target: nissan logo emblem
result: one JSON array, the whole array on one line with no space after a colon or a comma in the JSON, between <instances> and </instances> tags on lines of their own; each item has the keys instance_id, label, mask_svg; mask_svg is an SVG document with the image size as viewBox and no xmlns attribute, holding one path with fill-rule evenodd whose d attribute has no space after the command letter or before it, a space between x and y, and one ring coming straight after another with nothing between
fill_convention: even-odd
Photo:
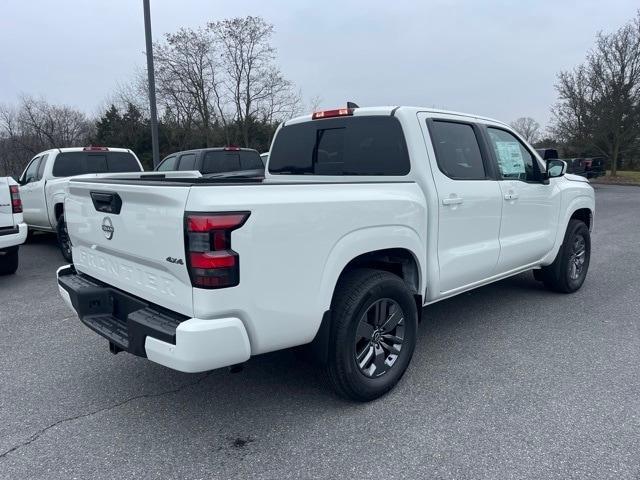
<instances>
[{"instance_id":1,"label":"nissan logo emblem","mask_svg":"<svg viewBox=\"0 0 640 480\"><path fill-rule=\"evenodd\" d=\"M102 222L102 230L105 236L108 240L112 240L114 233L114 228L111 219L108 217L104 217L103 221Z\"/></svg>"}]
</instances>

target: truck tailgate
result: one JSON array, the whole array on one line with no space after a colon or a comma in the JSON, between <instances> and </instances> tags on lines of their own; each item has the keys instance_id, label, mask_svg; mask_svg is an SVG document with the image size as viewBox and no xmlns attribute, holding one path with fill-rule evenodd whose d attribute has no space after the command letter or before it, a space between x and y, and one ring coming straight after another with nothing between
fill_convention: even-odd
<instances>
[{"instance_id":1,"label":"truck tailgate","mask_svg":"<svg viewBox=\"0 0 640 480\"><path fill-rule=\"evenodd\" d=\"M193 315L192 286L185 262L184 233L184 213L190 187L141 184L105 184L92 182L72 181L69 185L67 198L65 202L65 217L73 248L73 260L76 270L122 290L176 312L189 316Z\"/></svg>"},{"instance_id":2,"label":"truck tailgate","mask_svg":"<svg viewBox=\"0 0 640 480\"><path fill-rule=\"evenodd\" d=\"M11 195L7 178L0 178L0 228L13 227L14 225L12 204Z\"/></svg>"}]
</instances>

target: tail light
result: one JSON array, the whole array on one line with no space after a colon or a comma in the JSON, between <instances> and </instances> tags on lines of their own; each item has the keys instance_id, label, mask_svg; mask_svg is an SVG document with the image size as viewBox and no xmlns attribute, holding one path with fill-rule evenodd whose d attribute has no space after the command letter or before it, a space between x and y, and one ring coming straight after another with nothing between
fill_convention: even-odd
<instances>
[{"instance_id":1,"label":"tail light","mask_svg":"<svg viewBox=\"0 0 640 480\"><path fill-rule=\"evenodd\" d=\"M319 119L336 117L345 116L349 116L353 115L353 108L340 108L340 109L317 111L312 114L312 120Z\"/></svg>"},{"instance_id":2,"label":"tail light","mask_svg":"<svg viewBox=\"0 0 640 480\"><path fill-rule=\"evenodd\" d=\"M234 145L231 145L224 147L224 150L227 151L239 151L242 149L238 146Z\"/></svg>"},{"instance_id":3,"label":"tail light","mask_svg":"<svg viewBox=\"0 0 640 480\"><path fill-rule=\"evenodd\" d=\"M19 189L18 185L10 185L9 187L11 196L12 212L15 214L23 212L23 208L20 196Z\"/></svg>"},{"instance_id":4,"label":"tail light","mask_svg":"<svg viewBox=\"0 0 640 480\"><path fill-rule=\"evenodd\" d=\"M83 148L83 151L109 151L109 148L101 146L97 146L91 145Z\"/></svg>"},{"instance_id":5,"label":"tail light","mask_svg":"<svg viewBox=\"0 0 640 480\"><path fill-rule=\"evenodd\" d=\"M186 254L188 267L193 287L213 289L235 286L239 284L239 255L231 249L231 232L241 227L246 221L251 212L229 212L227 213L187 213L186 218Z\"/></svg>"}]
</instances>

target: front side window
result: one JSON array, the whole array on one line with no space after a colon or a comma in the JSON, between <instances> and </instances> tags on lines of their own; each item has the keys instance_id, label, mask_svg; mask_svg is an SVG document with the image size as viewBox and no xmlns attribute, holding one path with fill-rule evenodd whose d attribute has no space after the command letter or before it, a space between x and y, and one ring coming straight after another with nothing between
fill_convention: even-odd
<instances>
[{"instance_id":1,"label":"front side window","mask_svg":"<svg viewBox=\"0 0 640 480\"><path fill-rule=\"evenodd\" d=\"M37 173L39 165L40 159L42 157L36 157L29 165L24 175L24 184L30 183L37 180Z\"/></svg>"},{"instance_id":2,"label":"front side window","mask_svg":"<svg viewBox=\"0 0 640 480\"><path fill-rule=\"evenodd\" d=\"M490 127L487 129L491 146L495 154L498 165L499 171L503 179L509 179L527 181L537 181L536 170L534 164L535 160L533 156L514 135L504 130Z\"/></svg>"},{"instance_id":3,"label":"front side window","mask_svg":"<svg viewBox=\"0 0 640 480\"><path fill-rule=\"evenodd\" d=\"M47 158L50 155L46 154L42 156L37 172L37 176L36 179L39 180L43 178L45 166L46 166Z\"/></svg>"},{"instance_id":4,"label":"front side window","mask_svg":"<svg viewBox=\"0 0 640 480\"><path fill-rule=\"evenodd\" d=\"M463 123L437 120L433 120L430 130L436 155L437 164L442 172L450 178L458 180L486 180L486 175L481 152L473 125Z\"/></svg>"},{"instance_id":5,"label":"front side window","mask_svg":"<svg viewBox=\"0 0 640 480\"><path fill-rule=\"evenodd\" d=\"M367 175L404 176L410 172L410 161L402 128L397 118L389 116L354 116L316 120L284 126L279 130L269 155L269 173L274 174L305 175Z\"/></svg>"}]
</instances>

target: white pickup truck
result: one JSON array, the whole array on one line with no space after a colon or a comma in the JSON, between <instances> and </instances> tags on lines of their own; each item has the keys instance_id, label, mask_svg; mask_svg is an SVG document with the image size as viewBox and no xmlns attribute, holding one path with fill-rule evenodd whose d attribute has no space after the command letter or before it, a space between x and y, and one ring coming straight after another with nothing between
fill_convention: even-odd
<instances>
[{"instance_id":1,"label":"white pickup truck","mask_svg":"<svg viewBox=\"0 0 640 480\"><path fill-rule=\"evenodd\" d=\"M56 232L62 255L68 262L72 261L71 248L66 230L63 207L66 188L69 178L73 176L92 174L96 176L106 173L129 172L139 172L144 170L137 157L130 149L91 146L87 147L58 148L45 151L38 154L30 161L19 179L24 209L24 219L30 231L41 231Z\"/></svg>"},{"instance_id":2,"label":"white pickup truck","mask_svg":"<svg viewBox=\"0 0 640 480\"><path fill-rule=\"evenodd\" d=\"M0 275L12 274L17 271L19 263L19 246L25 241L27 234L27 227L23 220L21 199L18 184L11 177L0 177Z\"/></svg>"},{"instance_id":3,"label":"white pickup truck","mask_svg":"<svg viewBox=\"0 0 640 480\"><path fill-rule=\"evenodd\" d=\"M243 363L253 355L306 344L324 366L332 385L342 396L359 401L371 400L390 390L405 372L413 353L422 307L480 286L532 269L554 291L571 293L580 288L588 271L595 193L584 178L565 174L566 163L556 160L542 161L531 147L507 125L484 117L413 107L377 107L325 111L287 121L275 133L264 179L174 178L170 175L124 175L110 179L72 179L65 207L75 263L57 271L60 294L86 325L108 339L112 352L127 351L179 371L198 372Z\"/></svg>"}]
</instances>

